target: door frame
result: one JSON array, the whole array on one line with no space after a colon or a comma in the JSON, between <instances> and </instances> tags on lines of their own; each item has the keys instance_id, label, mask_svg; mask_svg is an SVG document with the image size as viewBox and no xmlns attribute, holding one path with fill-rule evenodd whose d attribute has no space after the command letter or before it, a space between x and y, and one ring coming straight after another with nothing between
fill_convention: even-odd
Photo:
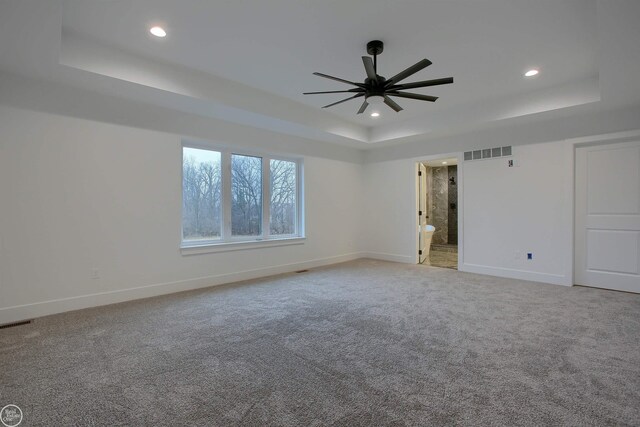
<instances>
[{"instance_id":1,"label":"door frame","mask_svg":"<svg viewBox=\"0 0 640 427\"><path fill-rule=\"evenodd\" d=\"M420 163L428 161L457 158L457 184L458 190L457 199L458 221L458 269L460 272L463 264L464 250L464 224L463 220L464 208L464 196L464 174L462 166L464 161L464 152L453 152L448 153L425 156L421 156L413 159L413 174L414 198L414 210L412 216L411 230L414 240L414 263L419 265L419 233L416 232L416 226L419 222L418 209L419 211L419 181L418 172Z\"/></svg>"},{"instance_id":2,"label":"door frame","mask_svg":"<svg viewBox=\"0 0 640 427\"><path fill-rule=\"evenodd\" d=\"M419 188L418 197L418 240L419 244L418 249L418 263L422 264L426 258L426 254L420 254L420 251L426 252L423 241L426 231L421 228L427 225L428 209L429 204L425 197L427 193L426 188L428 183L426 175L427 167L422 162L418 162L418 190ZM425 171L425 176L421 176L421 172ZM419 214L422 210L422 215Z\"/></svg>"}]
</instances>

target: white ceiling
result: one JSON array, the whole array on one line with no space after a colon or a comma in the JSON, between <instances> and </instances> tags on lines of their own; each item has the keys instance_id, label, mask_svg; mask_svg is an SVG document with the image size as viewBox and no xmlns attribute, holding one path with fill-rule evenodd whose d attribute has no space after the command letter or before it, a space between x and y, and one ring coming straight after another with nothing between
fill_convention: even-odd
<instances>
[{"instance_id":1,"label":"white ceiling","mask_svg":"<svg viewBox=\"0 0 640 427\"><path fill-rule=\"evenodd\" d=\"M435 167L450 166L457 165L457 159L455 158L441 158L443 159L438 159L425 161L421 162L426 166L431 167Z\"/></svg>"},{"instance_id":2,"label":"white ceiling","mask_svg":"<svg viewBox=\"0 0 640 427\"><path fill-rule=\"evenodd\" d=\"M393 2L386 0L313 1L309 0L251 0L225 1L193 0L8 0L0 5L0 70L33 75L191 113L318 140L349 144L360 148L401 142L405 139L439 134L454 129L469 129L514 118L600 102L602 87L613 87L611 81L603 82L603 57L618 54L633 68L640 59L617 49L605 49L608 36L613 42L616 23L601 18L614 4L603 0L408 0ZM368 114L355 115L360 103L357 99L325 110L321 106L340 99L340 94L303 96L303 91L348 89L348 85L311 75L317 71L360 82L365 76L361 58L365 53L365 44L374 38L385 42L385 51L378 59L378 73L388 77L427 57L434 64L409 78L406 82L453 76L455 84L414 91L441 97L436 103L398 99L405 110L397 114L383 105L382 116L373 120ZM162 25L169 35L159 40L147 32L152 25ZM524 79L523 72L533 67L541 69L539 77ZM634 103L636 90L627 89L618 91ZM620 81L620 69L611 71ZM624 0L627 8L635 2Z\"/></svg>"},{"instance_id":3,"label":"white ceiling","mask_svg":"<svg viewBox=\"0 0 640 427\"><path fill-rule=\"evenodd\" d=\"M456 84L414 91L441 97L435 104L405 99L397 100L406 109L398 114L385 107L382 116L374 120L368 115L355 115L362 101L355 100L330 108L331 112L347 120L368 126L377 126L472 103L482 103L512 95L518 95L597 75L596 50L596 9L594 0L532 1L495 0L445 1L409 1L367 0L363 1L255 0L215 2L200 0L170 0L102 1L70 0L65 3L63 26L69 31L87 36L119 49L195 69L264 90L316 108L347 97L340 94L304 96L303 91L341 90L350 86L311 75L316 71L355 81L363 81L365 77L361 56L366 55L365 45L369 40L379 39L385 42L385 50L379 58L379 74L389 77L426 57L432 61L433 65L409 78L406 82L453 76ZM164 40L147 35L148 28L156 23L164 26L169 34ZM522 74L532 67L539 67L543 72L535 79L523 79Z\"/></svg>"}]
</instances>

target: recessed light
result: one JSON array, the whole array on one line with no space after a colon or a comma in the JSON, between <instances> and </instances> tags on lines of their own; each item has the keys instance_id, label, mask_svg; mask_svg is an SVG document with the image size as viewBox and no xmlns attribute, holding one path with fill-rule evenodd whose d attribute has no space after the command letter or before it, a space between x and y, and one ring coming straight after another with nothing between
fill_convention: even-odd
<instances>
[{"instance_id":1,"label":"recessed light","mask_svg":"<svg viewBox=\"0 0 640 427\"><path fill-rule=\"evenodd\" d=\"M371 117L379 117L380 115L381 114L377 112L373 112L372 114L371 112Z\"/></svg>"},{"instance_id":2,"label":"recessed light","mask_svg":"<svg viewBox=\"0 0 640 427\"><path fill-rule=\"evenodd\" d=\"M448 163L445 161L443 161L442 164L445 165Z\"/></svg>"},{"instance_id":3,"label":"recessed light","mask_svg":"<svg viewBox=\"0 0 640 427\"><path fill-rule=\"evenodd\" d=\"M164 37L168 34L166 32L162 27L158 26L154 26L149 30L151 34L157 37L163 38Z\"/></svg>"},{"instance_id":4,"label":"recessed light","mask_svg":"<svg viewBox=\"0 0 640 427\"><path fill-rule=\"evenodd\" d=\"M525 76L526 77L532 77L538 74L539 72L540 71L536 69L532 69L528 71L524 74Z\"/></svg>"}]
</instances>

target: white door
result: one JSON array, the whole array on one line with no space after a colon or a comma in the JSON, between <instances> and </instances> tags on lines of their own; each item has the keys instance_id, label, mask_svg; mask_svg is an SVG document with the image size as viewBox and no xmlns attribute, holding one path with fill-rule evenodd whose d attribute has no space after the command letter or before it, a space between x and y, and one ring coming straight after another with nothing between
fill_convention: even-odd
<instances>
[{"instance_id":1,"label":"white door","mask_svg":"<svg viewBox=\"0 0 640 427\"><path fill-rule=\"evenodd\" d=\"M419 227L418 231L419 235L419 262L422 263L425 261L427 252L425 234L426 236L427 214L427 171L425 165L419 162L418 182L419 192L419 211L418 213Z\"/></svg>"},{"instance_id":2,"label":"white door","mask_svg":"<svg viewBox=\"0 0 640 427\"><path fill-rule=\"evenodd\" d=\"M576 148L576 192L575 267L575 284L640 293L640 141L632 142Z\"/></svg>"}]
</instances>

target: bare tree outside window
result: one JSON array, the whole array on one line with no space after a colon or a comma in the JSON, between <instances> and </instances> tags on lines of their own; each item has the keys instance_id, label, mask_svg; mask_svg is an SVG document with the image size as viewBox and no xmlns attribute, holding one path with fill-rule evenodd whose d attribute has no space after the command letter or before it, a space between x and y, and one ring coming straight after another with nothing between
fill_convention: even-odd
<instances>
[{"instance_id":1,"label":"bare tree outside window","mask_svg":"<svg viewBox=\"0 0 640 427\"><path fill-rule=\"evenodd\" d=\"M232 236L257 236L262 235L262 158L256 157L233 154L231 158L231 230Z\"/></svg>"},{"instance_id":2,"label":"bare tree outside window","mask_svg":"<svg viewBox=\"0 0 640 427\"><path fill-rule=\"evenodd\" d=\"M183 240L207 240L221 238L221 198L222 194L221 163L221 152L183 147L183 207L182 220Z\"/></svg>"},{"instance_id":3,"label":"bare tree outside window","mask_svg":"<svg viewBox=\"0 0 640 427\"><path fill-rule=\"evenodd\" d=\"M296 182L297 178L296 163L291 161L272 159L270 161L270 191L271 195L270 206L270 235L292 235L296 233L296 197L297 193Z\"/></svg>"}]
</instances>

